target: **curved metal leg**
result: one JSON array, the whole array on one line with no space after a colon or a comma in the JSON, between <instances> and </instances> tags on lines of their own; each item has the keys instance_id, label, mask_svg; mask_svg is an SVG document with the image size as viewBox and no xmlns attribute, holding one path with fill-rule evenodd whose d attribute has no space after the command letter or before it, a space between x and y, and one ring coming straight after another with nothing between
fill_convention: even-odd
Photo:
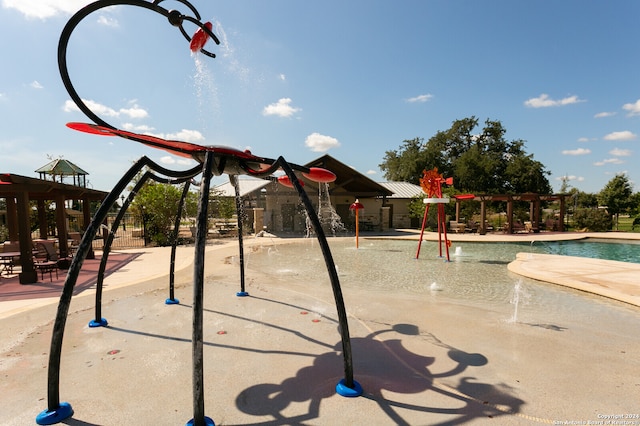
<instances>
[{"instance_id":1,"label":"curved metal leg","mask_svg":"<svg viewBox=\"0 0 640 426\"><path fill-rule=\"evenodd\" d=\"M279 157L278 161L293 185L296 189L302 201L315 232L324 257L333 291L339 322L339 327L341 335L343 354L345 378L338 383L336 387L336 391L343 396L353 397L361 395L363 390L360 384L353 379L353 374L352 353L346 311L337 272L327 240L317 215L312 204L303 188L293 170L283 157Z\"/></svg>"},{"instance_id":2,"label":"curved metal leg","mask_svg":"<svg viewBox=\"0 0 640 426\"><path fill-rule=\"evenodd\" d=\"M172 242L170 263L169 282L169 298L165 299L165 304L178 304L179 300L175 298L175 261L179 230L182 213L184 206L185 200L188 194L190 186L190 181L186 181L184 186L175 220L174 229L171 238Z\"/></svg>"},{"instance_id":3,"label":"curved metal leg","mask_svg":"<svg viewBox=\"0 0 640 426\"><path fill-rule=\"evenodd\" d=\"M112 243L120 223L134 196L148 179L151 174L147 171L137 183L128 196L118 214L114 222L103 247L103 251L98 273L97 278L95 301L95 314L94 319L89 322L89 327L99 327L108 325L108 321L102 317L102 309L101 309L104 275Z\"/></svg>"},{"instance_id":4,"label":"curved metal leg","mask_svg":"<svg viewBox=\"0 0 640 426\"><path fill-rule=\"evenodd\" d=\"M60 403L59 392L59 380L62 345L66 320L73 292L80 270L96 234L111 208L117 200L119 196L133 178L149 161L147 157L141 157L120 180L105 199L87 228L69 268L60 299L53 329L49 358L48 377L48 408L39 414L36 418L36 422L41 425L57 423L73 415L73 410L68 403Z\"/></svg>"},{"instance_id":5,"label":"curved metal leg","mask_svg":"<svg viewBox=\"0 0 640 426\"><path fill-rule=\"evenodd\" d=\"M207 228L208 205L211 175L214 159L214 153L208 152L205 159L201 184L196 227L196 233L194 267L193 298L192 340L193 382L193 401L194 417L187 425L206 426L213 423L211 419L205 417L204 408L203 348L203 300L204 278L204 268Z\"/></svg>"},{"instance_id":6,"label":"curved metal leg","mask_svg":"<svg viewBox=\"0 0 640 426\"><path fill-rule=\"evenodd\" d=\"M235 293L238 297L247 297L249 294L245 289L245 273L244 260L243 237L242 204L240 193L239 182L237 176L233 175L229 175L230 182L233 186L235 191L235 199L237 216L239 253L240 275L240 283L241 287L239 292Z\"/></svg>"}]
</instances>

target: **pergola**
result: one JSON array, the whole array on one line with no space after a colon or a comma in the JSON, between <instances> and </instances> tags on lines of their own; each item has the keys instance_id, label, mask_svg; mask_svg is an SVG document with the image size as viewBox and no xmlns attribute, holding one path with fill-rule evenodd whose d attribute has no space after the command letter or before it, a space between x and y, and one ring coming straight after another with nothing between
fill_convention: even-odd
<instances>
[{"instance_id":1,"label":"pergola","mask_svg":"<svg viewBox=\"0 0 640 426\"><path fill-rule=\"evenodd\" d=\"M48 229L46 215L45 201L54 201L56 206L56 226L60 257L65 258L69 252L65 205L65 200L81 200L83 207L83 216L85 225L90 222L90 201L103 200L107 194L106 192L50 181L5 173L0 175L0 198L6 198L7 214L7 225L9 233L9 240L13 242L19 242L22 271L19 278L21 284L25 284L37 282L37 272L34 267L31 250L33 245L31 238L30 207L30 200L37 200L37 205L40 239L48 239Z\"/></svg>"},{"instance_id":2,"label":"pergola","mask_svg":"<svg viewBox=\"0 0 640 426\"><path fill-rule=\"evenodd\" d=\"M570 195L564 194L547 194L525 193L523 194L504 194L490 195L486 194L456 199L456 221L458 221L460 216L460 203L464 201L480 201L481 205L481 218L478 231L483 234L487 232L486 215L486 202L507 202L506 221L505 233L514 234L513 206L516 201L528 201L530 205L529 212L529 216L532 226L534 232L538 233L541 215L541 202L546 201L559 201L560 207L558 229L560 232L564 231L564 220L566 213L566 205L565 198Z\"/></svg>"}]
</instances>

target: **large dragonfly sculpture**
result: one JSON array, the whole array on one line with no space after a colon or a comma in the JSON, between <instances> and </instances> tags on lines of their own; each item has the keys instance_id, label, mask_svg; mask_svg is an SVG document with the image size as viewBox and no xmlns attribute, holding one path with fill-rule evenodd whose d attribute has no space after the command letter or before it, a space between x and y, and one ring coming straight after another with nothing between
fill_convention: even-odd
<instances>
[{"instance_id":1,"label":"large dragonfly sculpture","mask_svg":"<svg viewBox=\"0 0 640 426\"><path fill-rule=\"evenodd\" d=\"M103 120L86 105L74 88L67 69L67 47L71 34L79 23L90 14L105 7L120 5L142 7L166 17L172 26L177 27L187 41L191 50L215 59L215 55L203 48L209 40L220 43L209 22L203 23L197 9L186 0L174 0L188 9L188 14L166 9L160 5L164 0L99 0L84 7L71 17L61 34L58 47L58 61L61 78L71 98L92 123L67 123L71 129L98 135L123 138L196 160L200 165L187 171L175 171L164 168L143 156L122 177L106 197L87 227L77 251L70 265L60 298L53 328L48 368L47 395L48 407L35 418L38 424L56 424L74 415L71 404L60 401L59 388L63 338L72 295L81 267L91 248L92 242L110 211L121 195L145 167L168 177L163 180L147 171L123 204L121 214L126 210L142 182L149 178L173 183L186 182L176 218L179 217L190 179L201 174L195 243L193 292L192 368L193 380L193 418L186 424L200 426L215 424L212 419L205 416L204 400L203 349L203 303L204 269L208 206L211 177L226 174L238 192L237 175L246 175L277 181L296 190L304 206L319 242L326 264L335 300L341 337L345 377L338 382L335 390L341 395L351 397L362 395L363 390L359 383L354 380L350 338L347 317L337 272L322 226L297 174L315 182L325 183L334 181L336 177L331 171L289 163L281 156L276 159L256 156L249 152L221 146L205 146L121 130ZM102 280L110 243L121 216L119 216L105 244L96 293L96 318L89 323L90 327L107 326L107 321L101 315ZM194 23L198 28L193 37L189 36L182 25L186 22ZM174 246L172 251L171 274L171 294L166 303L176 303L173 294L173 266ZM241 260L241 289L239 296L249 295L244 289L244 265ZM242 260L242 228L239 233L240 259ZM285 175L273 176L276 171L283 171ZM144 419L136 419L131 422L144 423Z\"/></svg>"}]
</instances>

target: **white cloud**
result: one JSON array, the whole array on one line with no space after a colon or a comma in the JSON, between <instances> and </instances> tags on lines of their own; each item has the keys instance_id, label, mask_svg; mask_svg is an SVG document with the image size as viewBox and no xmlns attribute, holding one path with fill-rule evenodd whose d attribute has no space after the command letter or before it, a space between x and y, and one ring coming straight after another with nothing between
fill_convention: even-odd
<instances>
[{"instance_id":1,"label":"white cloud","mask_svg":"<svg viewBox=\"0 0 640 426\"><path fill-rule=\"evenodd\" d=\"M366 175L376 175L378 172L374 170L368 170L366 173Z\"/></svg>"},{"instance_id":2,"label":"white cloud","mask_svg":"<svg viewBox=\"0 0 640 426\"><path fill-rule=\"evenodd\" d=\"M43 89L44 87L38 81L34 80L30 85L32 88L37 89Z\"/></svg>"},{"instance_id":3,"label":"white cloud","mask_svg":"<svg viewBox=\"0 0 640 426\"><path fill-rule=\"evenodd\" d=\"M593 163L596 166L602 166L608 164L622 164L625 162L624 161L618 158L609 158L611 159L606 159L602 161Z\"/></svg>"},{"instance_id":4,"label":"white cloud","mask_svg":"<svg viewBox=\"0 0 640 426\"><path fill-rule=\"evenodd\" d=\"M328 136L322 135L318 133L313 133L307 137L304 144L314 152L323 152L327 151L332 148L339 147L340 145L339 141L335 138Z\"/></svg>"},{"instance_id":5,"label":"white cloud","mask_svg":"<svg viewBox=\"0 0 640 426\"><path fill-rule=\"evenodd\" d=\"M127 131L139 133L148 133L150 134L154 129L154 128L147 125L142 124L140 125L135 125L132 123L124 123L121 128Z\"/></svg>"},{"instance_id":6,"label":"white cloud","mask_svg":"<svg viewBox=\"0 0 640 426\"><path fill-rule=\"evenodd\" d=\"M72 112L79 111L79 109L76 105L72 100L66 100L63 106L63 111L68 112Z\"/></svg>"},{"instance_id":7,"label":"white cloud","mask_svg":"<svg viewBox=\"0 0 640 426\"><path fill-rule=\"evenodd\" d=\"M586 102L580 99L575 95L567 97L562 99L556 100L550 98L548 94L542 94L536 98L531 98L524 102L525 106L533 108L553 107L573 104L582 102Z\"/></svg>"},{"instance_id":8,"label":"white cloud","mask_svg":"<svg viewBox=\"0 0 640 426\"><path fill-rule=\"evenodd\" d=\"M121 108L119 111L120 114L125 115L131 118L137 119L141 118L145 118L148 116L148 112L145 110L136 105L132 106L134 107L128 108Z\"/></svg>"},{"instance_id":9,"label":"white cloud","mask_svg":"<svg viewBox=\"0 0 640 426\"><path fill-rule=\"evenodd\" d=\"M195 143L201 141L205 139L203 135L199 131L195 130L182 129L181 131L175 133L171 133L167 134L164 138L168 139L172 139L182 141Z\"/></svg>"},{"instance_id":10,"label":"white cloud","mask_svg":"<svg viewBox=\"0 0 640 426\"><path fill-rule=\"evenodd\" d=\"M191 166L195 164L195 160L188 158L181 157L177 159L177 164Z\"/></svg>"},{"instance_id":11,"label":"white cloud","mask_svg":"<svg viewBox=\"0 0 640 426\"><path fill-rule=\"evenodd\" d=\"M169 155L165 156L164 156L159 159L160 163L168 165L175 165L173 164L191 166L195 163L195 160L190 159L182 157L176 157Z\"/></svg>"},{"instance_id":12,"label":"white cloud","mask_svg":"<svg viewBox=\"0 0 640 426\"><path fill-rule=\"evenodd\" d=\"M617 114L616 112L601 112L594 115L594 118L603 118L613 116Z\"/></svg>"},{"instance_id":13,"label":"white cloud","mask_svg":"<svg viewBox=\"0 0 640 426\"><path fill-rule=\"evenodd\" d=\"M581 137L577 139L577 141L583 143L597 140L598 139L594 138Z\"/></svg>"},{"instance_id":14,"label":"white cloud","mask_svg":"<svg viewBox=\"0 0 640 426\"><path fill-rule=\"evenodd\" d=\"M631 131L626 130L624 131L619 131L610 133L604 136L604 139L610 141L631 140L636 139L637 135L631 132Z\"/></svg>"},{"instance_id":15,"label":"white cloud","mask_svg":"<svg viewBox=\"0 0 640 426\"><path fill-rule=\"evenodd\" d=\"M630 103L624 104L622 108L627 111L629 111L627 115L627 116L631 116L640 115L640 99L639 99L634 103Z\"/></svg>"},{"instance_id":16,"label":"white cloud","mask_svg":"<svg viewBox=\"0 0 640 426\"><path fill-rule=\"evenodd\" d=\"M286 77L285 74L279 74L279 79L282 81L286 81Z\"/></svg>"},{"instance_id":17,"label":"white cloud","mask_svg":"<svg viewBox=\"0 0 640 426\"><path fill-rule=\"evenodd\" d=\"M614 148L613 150L609 151L609 154L615 156L630 156L632 155L632 151L628 149L624 149Z\"/></svg>"},{"instance_id":18,"label":"white cloud","mask_svg":"<svg viewBox=\"0 0 640 426\"><path fill-rule=\"evenodd\" d=\"M430 94L424 94L418 96L406 99L406 102L413 103L423 103L428 101L432 99L434 95Z\"/></svg>"},{"instance_id":19,"label":"white cloud","mask_svg":"<svg viewBox=\"0 0 640 426\"><path fill-rule=\"evenodd\" d=\"M126 116L133 119L147 118L148 112L136 105L134 105L130 108L123 108L116 110L110 107L101 104L92 100L82 100L89 109L97 115L103 117L113 117L117 118L122 116ZM79 111L79 109L75 103L71 100L66 100L63 109L66 112L72 112Z\"/></svg>"},{"instance_id":20,"label":"white cloud","mask_svg":"<svg viewBox=\"0 0 640 426\"><path fill-rule=\"evenodd\" d=\"M566 175L564 176L560 176L555 178L555 180L560 181L576 181L581 182L585 180L585 178L581 176L571 175Z\"/></svg>"},{"instance_id":21,"label":"white cloud","mask_svg":"<svg viewBox=\"0 0 640 426\"><path fill-rule=\"evenodd\" d=\"M102 25L115 28L119 26L119 22L114 18L105 16L106 15L102 15L98 18L97 23L100 25Z\"/></svg>"},{"instance_id":22,"label":"white cloud","mask_svg":"<svg viewBox=\"0 0 640 426\"><path fill-rule=\"evenodd\" d=\"M280 98L277 103L270 104L264 108L262 114L266 116L275 115L281 117L290 117L302 109L296 108L291 106L292 99L288 98Z\"/></svg>"},{"instance_id":23,"label":"white cloud","mask_svg":"<svg viewBox=\"0 0 640 426\"><path fill-rule=\"evenodd\" d=\"M564 155L578 156L582 155L586 155L591 153L591 149L579 148L578 149L570 150L563 150L562 153Z\"/></svg>"},{"instance_id":24,"label":"white cloud","mask_svg":"<svg viewBox=\"0 0 640 426\"><path fill-rule=\"evenodd\" d=\"M83 99L83 101L88 108L96 114L100 116L112 117L116 117L119 115L117 111L111 108L98 103L92 100L87 100ZM66 112L72 112L79 111L79 109L75 103L71 100L66 100L63 109Z\"/></svg>"},{"instance_id":25,"label":"white cloud","mask_svg":"<svg viewBox=\"0 0 640 426\"><path fill-rule=\"evenodd\" d=\"M90 0L2 0L2 7L8 9L14 9L23 14L28 18L35 18L44 20L60 14L72 14L91 2Z\"/></svg>"}]
</instances>

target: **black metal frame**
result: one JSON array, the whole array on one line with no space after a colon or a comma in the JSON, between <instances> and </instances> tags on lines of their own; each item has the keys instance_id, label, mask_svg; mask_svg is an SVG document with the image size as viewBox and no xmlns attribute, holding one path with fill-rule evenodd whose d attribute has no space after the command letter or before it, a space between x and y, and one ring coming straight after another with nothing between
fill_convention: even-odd
<instances>
[{"instance_id":1,"label":"black metal frame","mask_svg":"<svg viewBox=\"0 0 640 426\"><path fill-rule=\"evenodd\" d=\"M194 254L192 355L193 369L193 418L189 423L198 426L214 424L212 420L204 415L203 343L203 310L204 270L209 192L212 175L227 174L236 191L236 206L240 215L241 204L237 176L239 172L265 179L275 179L272 175L277 169L282 169L299 195L313 227L325 260L335 300L341 337L345 377L336 385L336 391L343 396L358 396L362 394L362 387L354 380L351 345L346 311L337 272L325 234L313 206L294 171L309 173L310 168L288 163L282 156L275 160L237 155L231 150L202 149L192 156L201 162L201 166L182 172L171 171L158 165L145 157L138 160L123 176L103 201L87 228L69 268L60 298L53 328L49 358L47 389L48 408L38 415L35 421L39 424L52 424L60 422L74 414L70 403L60 402L59 387L63 337L73 291L84 260L91 249L93 240L100 229L108 214L126 188L145 167L176 180L165 179L167 183L186 182L176 219L174 237L176 236L184 200L188 190L189 180L201 173L200 193L197 216ZM82 112L101 127L114 130L114 134L139 142L155 145L140 135L120 131L97 116L84 104L71 83L66 64L66 53L68 41L77 24L92 12L108 6L121 5L139 6L156 12L168 18L171 24L178 27L186 39L191 40L182 27L182 22L186 20L198 26L218 44L218 39L201 21L197 11L187 0L176 0L189 8L196 18L186 16L174 10L170 11L159 6L163 0L156 0L151 3L143 0L99 0L83 8L72 17L64 28L59 42L58 59L61 76L65 86L71 97ZM151 172L146 172L126 199L107 238L98 277L98 290L96 294L96 316L89 326L107 326L107 321L102 317L101 304L104 270L112 241L120 221L142 184L150 178L163 181ZM241 290L237 296L247 296L244 285L244 261L241 220L239 220L239 240L241 279ZM167 302L175 301L173 287L176 237L174 238L170 271L170 296ZM256 169L252 167L257 158L269 167ZM215 57L212 53L201 50L206 56Z\"/></svg>"}]
</instances>

